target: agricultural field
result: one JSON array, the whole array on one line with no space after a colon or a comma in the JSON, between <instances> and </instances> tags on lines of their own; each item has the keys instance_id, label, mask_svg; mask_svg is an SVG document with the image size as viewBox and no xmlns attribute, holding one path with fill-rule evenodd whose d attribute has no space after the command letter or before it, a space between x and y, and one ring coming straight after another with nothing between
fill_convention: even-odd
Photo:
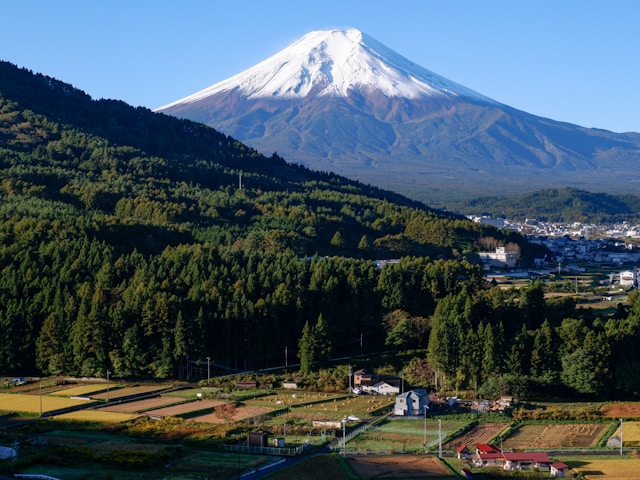
<instances>
[{"instance_id":1,"label":"agricultural field","mask_svg":"<svg viewBox=\"0 0 640 480\"><path fill-rule=\"evenodd\" d=\"M0 411L9 412L14 412L32 414L39 414L41 410L43 414L54 411L88 404L86 401L67 398L44 395L14 394L10 394L0 393Z\"/></svg>"},{"instance_id":2,"label":"agricultural field","mask_svg":"<svg viewBox=\"0 0 640 480\"><path fill-rule=\"evenodd\" d=\"M421 456L361 456L359 457L349 457L348 460L350 466L360 478L367 479L389 479L408 478L413 479L417 478L426 479L453 479L457 478L438 458Z\"/></svg>"},{"instance_id":3,"label":"agricultural field","mask_svg":"<svg viewBox=\"0 0 640 480\"><path fill-rule=\"evenodd\" d=\"M51 395L68 397L79 396L90 396L90 394L98 392L106 391L107 387L106 383L102 384L96 384L80 385L62 389L55 391ZM117 386L112 384L109 388L113 389L117 388Z\"/></svg>"},{"instance_id":4,"label":"agricultural field","mask_svg":"<svg viewBox=\"0 0 640 480\"><path fill-rule=\"evenodd\" d=\"M385 453L402 453L425 452L425 423L421 420L406 420L388 420L377 426L368 430L347 443L347 451ZM426 449L433 451L438 449L438 422L433 419L427 419L426 428ZM442 444L448 436L461 429L468 423L464 421L452 421L442 420Z\"/></svg>"},{"instance_id":5,"label":"agricultural field","mask_svg":"<svg viewBox=\"0 0 640 480\"><path fill-rule=\"evenodd\" d=\"M472 448L479 444L484 444L489 443L508 427L508 423L483 423L473 427L472 429L461 435L449 440L444 445L444 449L454 451L458 449L459 446L465 445Z\"/></svg>"},{"instance_id":6,"label":"agricultural field","mask_svg":"<svg viewBox=\"0 0 640 480\"><path fill-rule=\"evenodd\" d=\"M622 430L623 447L640 447L640 422L634 421L623 422ZM615 432L611 435L617 437L617 445L619 445L619 428L616 428Z\"/></svg>"},{"instance_id":7,"label":"agricultural field","mask_svg":"<svg viewBox=\"0 0 640 480\"><path fill-rule=\"evenodd\" d=\"M126 413L120 413L91 409L81 410L54 416L56 420L67 421L77 421L103 423L120 423L135 419L138 415Z\"/></svg>"},{"instance_id":8,"label":"agricultural field","mask_svg":"<svg viewBox=\"0 0 640 480\"><path fill-rule=\"evenodd\" d=\"M160 396L131 402L121 403L109 403L105 406L100 408L100 410L105 411L123 413L138 413L159 408L183 402L180 398Z\"/></svg>"},{"instance_id":9,"label":"agricultural field","mask_svg":"<svg viewBox=\"0 0 640 480\"><path fill-rule=\"evenodd\" d=\"M264 415L269 413L274 410L268 407L250 406L235 406L232 404L225 404L215 408L213 412L203 415L199 415L191 417L192 420L199 422L219 424L223 424L240 421Z\"/></svg>"},{"instance_id":10,"label":"agricultural field","mask_svg":"<svg viewBox=\"0 0 640 480\"><path fill-rule=\"evenodd\" d=\"M640 402L618 402L614 403L606 403L600 408L604 416L618 419L619 418L627 419L630 418L640 418Z\"/></svg>"},{"instance_id":11,"label":"agricultural field","mask_svg":"<svg viewBox=\"0 0 640 480\"><path fill-rule=\"evenodd\" d=\"M110 389L108 393L106 391L92 396L92 398L97 399L106 400L108 397L110 400L141 394L159 392L171 387L171 385L138 385L134 386L112 390Z\"/></svg>"},{"instance_id":12,"label":"agricultural field","mask_svg":"<svg viewBox=\"0 0 640 480\"><path fill-rule=\"evenodd\" d=\"M528 449L532 448L541 449L566 448L586 448L594 446L602 434L606 431L610 424L597 424L531 424L522 426L512 434L503 440L503 449Z\"/></svg>"},{"instance_id":13,"label":"agricultural field","mask_svg":"<svg viewBox=\"0 0 640 480\"><path fill-rule=\"evenodd\" d=\"M188 402L166 407L150 410L144 413L150 416L164 418L164 417L188 415L202 410L202 415L206 409L211 413L215 407L228 403L224 400L198 400L196 401Z\"/></svg>"},{"instance_id":14,"label":"agricultural field","mask_svg":"<svg viewBox=\"0 0 640 480\"><path fill-rule=\"evenodd\" d=\"M340 457L333 455L323 455L319 456L313 456L298 463L293 466L272 473L266 477L269 480L289 480L293 479L316 480L324 480L328 479L335 480L354 480L355 477L346 461Z\"/></svg>"},{"instance_id":15,"label":"agricultural field","mask_svg":"<svg viewBox=\"0 0 640 480\"><path fill-rule=\"evenodd\" d=\"M305 415L314 415L326 420L340 420L346 416L354 415L360 418L368 418L382 413L392 407L395 401L395 397L375 396L355 396L353 397L344 397L313 404L301 405L295 409L296 412Z\"/></svg>"},{"instance_id":16,"label":"agricultural field","mask_svg":"<svg viewBox=\"0 0 640 480\"><path fill-rule=\"evenodd\" d=\"M637 480L640 469L640 458L635 456L631 457L625 456L574 456L572 457L563 457L562 461L570 467L574 472L582 474L588 479Z\"/></svg>"},{"instance_id":17,"label":"agricultural field","mask_svg":"<svg viewBox=\"0 0 640 480\"><path fill-rule=\"evenodd\" d=\"M255 395L253 399L249 398L245 395L243 399L244 403L256 406L262 406L269 407L273 409L278 409L288 407L294 408L306 405L328 402L332 402L349 398L343 394L338 394L315 392L296 391L293 393L289 390L272 393L268 395Z\"/></svg>"},{"instance_id":18,"label":"agricultural field","mask_svg":"<svg viewBox=\"0 0 640 480\"><path fill-rule=\"evenodd\" d=\"M21 446L22 452L27 455L40 455L43 461L36 465L24 466L16 465L17 474L47 475L68 480L83 480L89 478L97 480L109 480L115 478L122 480L155 480L159 478L202 480L214 478L227 479L238 478L242 473L259 468L274 461L273 457L247 454L232 454L207 450L195 449L179 444L137 442L132 439L94 432L77 432L55 431L41 436L44 443L34 446ZM46 452L55 452L53 456ZM47 463L53 459L55 463Z\"/></svg>"}]
</instances>

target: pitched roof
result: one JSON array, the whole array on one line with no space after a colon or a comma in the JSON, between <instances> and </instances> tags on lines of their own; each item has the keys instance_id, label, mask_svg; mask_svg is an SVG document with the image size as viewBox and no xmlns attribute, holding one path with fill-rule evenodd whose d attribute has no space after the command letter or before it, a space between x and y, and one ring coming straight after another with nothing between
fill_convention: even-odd
<instances>
[{"instance_id":1,"label":"pitched roof","mask_svg":"<svg viewBox=\"0 0 640 480\"><path fill-rule=\"evenodd\" d=\"M550 463L550 460L547 454L543 452L501 452L486 453L480 453L479 458L484 460L503 459L512 462L517 462L530 461L536 463Z\"/></svg>"},{"instance_id":2,"label":"pitched roof","mask_svg":"<svg viewBox=\"0 0 640 480\"><path fill-rule=\"evenodd\" d=\"M501 449L496 446L489 444L478 444L477 446L476 444L476 449L479 454L486 454L501 453Z\"/></svg>"}]
</instances>

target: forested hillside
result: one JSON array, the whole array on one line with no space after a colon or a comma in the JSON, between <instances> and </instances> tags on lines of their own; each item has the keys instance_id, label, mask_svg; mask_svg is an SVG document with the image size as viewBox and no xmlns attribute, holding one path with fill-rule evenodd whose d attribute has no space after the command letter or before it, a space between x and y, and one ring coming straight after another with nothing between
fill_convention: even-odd
<instances>
[{"instance_id":1,"label":"forested hillside","mask_svg":"<svg viewBox=\"0 0 640 480\"><path fill-rule=\"evenodd\" d=\"M207 127L110 100L95 101L81 91L53 79L0 62L0 306L0 368L2 372L23 371L93 375L111 369L115 375L147 375L163 377L177 374L178 365L186 358L210 357L237 367L264 364L271 354L296 345L304 322L324 313L337 346L362 333L372 344L380 344L381 319L386 296L407 290L393 305L416 301L432 308L454 271L478 283L479 267L457 261L473 252L477 238L491 236L504 243L521 244L524 262L530 251L520 238L433 211L416 202L333 175L315 172L285 162L275 154L268 158ZM425 260L433 295L420 294L420 284L383 284L385 276L367 259L409 256L431 257L436 263ZM301 260L316 255L335 258Z\"/></svg>"},{"instance_id":2,"label":"forested hillside","mask_svg":"<svg viewBox=\"0 0 640 480\"><path fill-rule=\"evenodd\" d=\"M26 373L104 375L108 368L114 377L182 377L185 362L202 362L208 357L227 370L283 365L285 348L293 364L300 352L303 369L312 371L327 364L331 357L393 349L423 348L422 365L407 366L406 378L422 384L438 379L439 387L463 388L532 382L539 391L561 387L582 394L639 393L640 301L609 318L596 318L589 310L577 309L572 299L546 301L541 283L522 290L503 290L486 282L474 259L478 245L502 244L519 252L523 264L535 253L520 237L435 211L402 197L338 177L292 165L275 155L268 158L209 128L112 101L97 101L61 82L0 62L0 374ZM402 258L399 262L379 268L371 259Z\"/></svg>"},{"instance_id":3,"label":"forested hillside","mask_svg":"<svg viewBox=\"0 0 640 480\"><path fill-rule=\"evenodd\" d=\"M451 209L467 214L482 215L489 214L495 217L504 217L512 220L523 221L527 218L534 218L541 221L570 223L575 222L602 224L621 223L625 221L637 223L640 219L640 196L627 194L621 195L612 195L604 193L594 193L574 188L562 188L558 189L548 189L507 197L484 197L448 205Z\"/></svg>"}]
</instances>

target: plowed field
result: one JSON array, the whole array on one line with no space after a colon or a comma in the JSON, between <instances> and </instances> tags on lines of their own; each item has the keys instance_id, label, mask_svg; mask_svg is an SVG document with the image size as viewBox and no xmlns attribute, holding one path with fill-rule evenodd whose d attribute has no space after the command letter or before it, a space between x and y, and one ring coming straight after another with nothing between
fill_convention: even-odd
<instances>
[{"instance_id":1,"label":"plowed field","mask_svg":"<svg viewBox=\"0 0 640 480\"><path fill-rule=\"evenodd\" d=\"M525 425L520 428L512 435L503 441L503 448L508 449L522 449L533 448L540 449L566 447L576 448L593 446L604 431L608 428L608 424L557 424L553 425Z\"/></svg>"},{"instance_id":2,"label":"plowed field","mask_svg":"<svg viewBox=\"0 0 640 480\"><path fill-rule=\"evenodd\" d=\"M488 423L486 424L479 424L469 431L451 440L442 446L447 450L456 450L460 445L465 445L473 449L476 445L490 442L506 428L509 425L505 423Z\"/></svg>"},{"instance_id":3,"label":"plowed field","mask_svg":"<svg viewBox=\"0 0 640 480\"><path fill-rule=\"evenodd\" d=\"M370 456L348 457L349 462L351 466L361 479L388 479L409 478L432 479L452 479L456 478L437 458L421 456Z\"/></svg>"},{"instance_id":4,"label":"plowed field","mask_svg":"<svg viewBox=\"0 0 640 480\"><path fill-rule=\"evenodd\" d=\"M137 401L125 403L117 403L109 404L99 410L123 413L136 413L159 408L165 406L175 404L181 402L182 400L178 398L162 397L153 398Z\"/></svg>"},{"instance_id":5,"label":"plowed field","mask_svg":"<svg viewBox=\"0 0 640 480\"><path fill-rule=\"evenodd\" d=\"M609 403L602 406L601 410L604 416L615 418L633 418L640 417L640 402L620 402L618 403Z\"/></svg>"},{"instance_id":6,"label":"plowed field","mask_svg":"<svg viewBox=\"0 0 640 480\"><path fill-rule=\"evenodd\" d=\"M230 422L234 422L263 415L273 410L272 408L255 406L241 406L228 411L215 411L212 413L191 418L197 422L222 424Z\"/></svg>"},{"instance_id":7,"label":"plowed field","mask_svg":"<svg viewBox=\"0 0 640 480\"><path fill-rule=\"evenodd\" d=\"M209 409L213 410L214 407L225 404L226 402L222 400L199 400L172 406L151 410L146 412L147 415L162 417L183 415L202 410Z\"/></svg>"}]
</instances>

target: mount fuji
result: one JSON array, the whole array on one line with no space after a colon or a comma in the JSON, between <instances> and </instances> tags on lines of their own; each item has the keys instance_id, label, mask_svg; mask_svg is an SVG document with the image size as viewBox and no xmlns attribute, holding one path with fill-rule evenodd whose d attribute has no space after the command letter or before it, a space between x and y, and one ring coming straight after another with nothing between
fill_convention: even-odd
<instances>
[{"instance_id":1,"label":"mount fuji","mask_svg":"<svg viewBox=\"0 0 640 480\"><path fill-rule=\"evenodd\" d=\"M640 183L640 133L619 134L546 119L512 108L419 66L356 29L311 32L280 52L243 72L156 110L164 113L208 124L266 154L276 152L290 162L300 163L317 170L331 171L437 205L474 196L514 193L542 188L570 186L614 193L636 192Z\"/></svg>"}]
</instances>

